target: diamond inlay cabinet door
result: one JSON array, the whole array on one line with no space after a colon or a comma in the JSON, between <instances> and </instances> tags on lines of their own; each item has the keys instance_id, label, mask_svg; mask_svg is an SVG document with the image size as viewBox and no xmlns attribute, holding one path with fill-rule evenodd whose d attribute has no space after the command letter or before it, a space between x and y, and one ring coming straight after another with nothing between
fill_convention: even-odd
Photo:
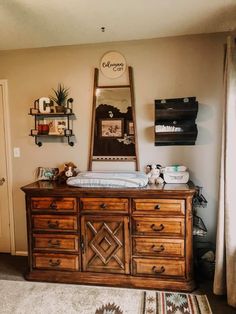
<instances>
[{"instance_id":1,"label":"diamond inlay cabinet door","mask_svg":"<svg viewBox=\"0 0 236 314\"><path fill-rule=\"evenodd\" d=\"M82 255L82 265L83 271L115 273L128 274L129 272L129 237L128 224L129 218L125 216L115 216L111 217L105 216L97 217L99 216L82 216L81 221L81 226L83 246Z\"/></svg>"}]
</instances>

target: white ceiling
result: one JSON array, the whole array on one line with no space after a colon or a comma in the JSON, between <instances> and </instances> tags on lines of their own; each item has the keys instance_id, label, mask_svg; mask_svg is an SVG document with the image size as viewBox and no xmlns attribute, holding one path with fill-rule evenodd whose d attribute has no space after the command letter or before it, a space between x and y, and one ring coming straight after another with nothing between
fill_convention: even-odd
<instances>
[{"instance_id":1,"label":"white ceiling","mask_svg":"<svg viewBox=\"0 0 236 314\"><path fill-rule=\"evenodd\" d=\"M180 35L219 32L232 30L236 28L236 0L117 0L0 0L0 23L1 27L0 38L0 50L68 45L129 40L153 38ZM102 32L100 27L106 27L106 31Z\"/></svg>"}]
</instances>

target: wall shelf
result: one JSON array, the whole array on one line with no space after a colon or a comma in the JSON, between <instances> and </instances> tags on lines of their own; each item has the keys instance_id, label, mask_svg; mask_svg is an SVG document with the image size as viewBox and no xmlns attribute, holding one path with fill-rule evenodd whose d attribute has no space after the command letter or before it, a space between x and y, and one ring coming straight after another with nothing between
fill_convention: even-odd
<instances>
[{"instance_id":1,"label":"wall shelf","mask_svg":"<svg viewBox=\"0 0 236 314\"><path fill-rule=\"evenodd\" d=\"M33 113L31 112L28 114L34 117L34 129L31 129L31 136L35 138L35 144L41 147L43 144L43 139L48 138L66 138L69 146L74 146L74 139L75 135L73 134L72 127L72 121L75 117L75 114L71 112L69 113Z\"/></svg>"},{"instance_id":2,"label":"wall shelf","mask_svg":"<svg viewBox=\"0 0 236 314\"><path fill-rule=\"evenodd\" d=\"M29 113L29 115L39 117L56 117L71 116L75 116L75 114L73 113L46 113L48 114L42 113Z\"/></svg>"}]
</instances>

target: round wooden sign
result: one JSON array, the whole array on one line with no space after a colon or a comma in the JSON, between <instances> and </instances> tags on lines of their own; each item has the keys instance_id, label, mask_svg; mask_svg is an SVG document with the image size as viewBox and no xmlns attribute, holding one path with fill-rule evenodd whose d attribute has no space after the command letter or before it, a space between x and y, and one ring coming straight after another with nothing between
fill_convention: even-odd
<instances>
[{"instance_id":1,"label":"round wooden sign","mask_svg":"<svg viewBox=\"0 0 236 314\"><path fill-rule=\"evenodd\" d=\"M110 51L105 54L104 55L101 60L100 65L100 69L104 76L108 78L117 78L121 76L125 72L126 68L126 61L123 55L118 52L114 51Z\"/></svg>"}]
</instances>

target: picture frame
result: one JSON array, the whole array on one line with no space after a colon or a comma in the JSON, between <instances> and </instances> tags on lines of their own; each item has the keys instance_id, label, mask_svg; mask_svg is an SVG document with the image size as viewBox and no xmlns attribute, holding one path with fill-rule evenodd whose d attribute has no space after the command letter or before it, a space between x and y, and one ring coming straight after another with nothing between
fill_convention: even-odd
<instances>
[{"instance_id":1,"label":"picture frame","mask_svg":"<svg viewBox=\"0 0 236 314\"><path fill-rule=\"evenodd\" d=\"M134 122L130 120L128 121L127 122L127 135L134 135Z\"/></svg>"},{"instance_id":2,"label":"picture frame","mask_svg":"<svg viewBox=\"0 0 236 314\"><path fill-rule=\"evenodd\" d=\"M99 134L101 138L122 138L124 133L123 130L123 119L110 118L108 119L100 119L99 122Z\"/></svg>"},{"instance_id":3,"label":"picture frame","mask_svg":"<svg viewBox=\"0 0 236 314\"><path fill-rule=\"evenodd\" d=\"M37 180L43 180L48 181L55 180L57 175L59 174L59 168L52 168L38 167L36 172Z\"/></svg>"},{"instance_id":4,"label":"picture frame","mask_svg":"<svg viewBox=\"0 0 236 314\"><path fill-rule=\"evenodd\" d=\"M44 117L43 122L45 124L49 125L49 131L48 135L52 135L63 136L65 135L65 130L68 129L68 121L67 117L59 117L61 118L55 117Z\"/></svg>"}]
</instances>

